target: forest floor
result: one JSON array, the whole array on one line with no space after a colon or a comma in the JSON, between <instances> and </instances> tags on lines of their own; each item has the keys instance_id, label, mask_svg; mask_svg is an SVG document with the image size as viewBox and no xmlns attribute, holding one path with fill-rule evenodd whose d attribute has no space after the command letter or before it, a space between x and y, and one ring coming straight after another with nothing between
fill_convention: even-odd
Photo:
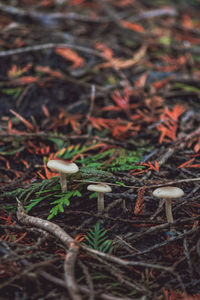
<instances>
[{"instance_id":1,"label":"forest floor","mask_svg":"<svg viewBox=\"0 0 200 300\"><path fill-rule=\"evenodd\" d=\"M200 299L200 84L200 1L130 0L11 0L0 1L0 199L0 299L26 300L37 299L85 299L126 300L130 299L189 300ZM57 171L47 168L47 161L57 159L78 164L79 172L67 177L68 191L62 192ZM165 212L165 199L152 196L154 189L172 185L183 190L184 195L172 201L173 222L168 222ZM98 212L97 194L86 189L89 184L104 182L113 189L105 195L105 209Z\"/></svg>"}]
</instances>

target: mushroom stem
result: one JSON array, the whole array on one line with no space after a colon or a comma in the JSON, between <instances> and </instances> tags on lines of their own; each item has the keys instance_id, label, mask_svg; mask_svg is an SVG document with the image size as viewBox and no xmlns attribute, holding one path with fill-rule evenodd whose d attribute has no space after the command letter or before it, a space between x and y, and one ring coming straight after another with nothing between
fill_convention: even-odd
<instances>
[{"instance_id":1,"label":"mushroom stem","mask_svg":"<svg viewBox=\"0 0 200 300\"><path fill-rule=\"evenodd\" d=\"M67 190L67 179L66 181L67 174L65 173L59 172L60 177L60 181L61 187L62 192L66 192Z\"/></svg>"},{"instance_id":2,"label":"mushroom stem","mask_svg":"<svg viewBox=\"0 0 200 300\"><path fill-rule=\"evenodd\" d=\"M171 209L172 203L172 199L165 199L165 207L167 220L169 223L173 223L174 222L172 212L172 207Z\"/></svg>"},{"instance_id":3,"label":"mushroom stem","mask_svg":"<svg viewBox=\"0 0 200 300\"><path fill-rule=\"evenodd\" d=\"M104 209L104 193L100 192L98 192L98 212L102 212Z\"/></svg>"},{"instance_id":4,"label":"mushroom stem","mask_svg":"<svg viewBox=\"0 0 200 300\"><path fill-rule=\"evenodd\" d=\"M122 206L123 212L129 211L128 210L126 206L126 202L124 198L122 201Z\"/></svg>"}]
</instances>

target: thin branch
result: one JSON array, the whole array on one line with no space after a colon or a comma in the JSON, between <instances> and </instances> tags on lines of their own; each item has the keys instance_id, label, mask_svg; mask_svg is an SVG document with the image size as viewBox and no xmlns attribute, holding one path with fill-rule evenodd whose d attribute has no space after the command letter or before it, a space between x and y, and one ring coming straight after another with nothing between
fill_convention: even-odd
<instances>
[{"instance_id":1,"label":"thin branch","mask_svg":"<svg viewBox=\"0 0 200 300\"><path fill-rule=\"evenodd\" d=\"M74 274L74 268L76 260L79 250L79 244L72 238L61 228L57 225L51 222L42 219L37 217L33 217L26 214L24 209L20 201L17 198L18 205L17 216L18 220L24 224L33 226L38 227L52 234L60 240L61 240L65 247L69 248L68 249L67 255L66 255L64 267L65 271L65 280L68 291L70 295L73 300L80 300L82 299L79 293L77 285L75 281Z\"/></svg>"},{"instance_id":2,"label":"thin branch","mask_svg":"<svg viewBox=\"0 0 200 300\"><path fill-rule=\"evenodd\" d=\"M73 44L67 43L48 43L46 44L36 45L24 47L16 49L1 51L0 52L0 57L10 56L18 54L22 54L27 52L43 50L48 49L52 49L58 47L69 48L89 54L95 55L99 57L104 58L102 54L95 50L82 46L78 46Z\"/></svg>"},{"instance_id":3,"label":"thin branch","mask_svg":"<svg viewBox=\"0 0 200 300\"><path fill-rule=\"evenodd\" d=\"M24 224L29 225L35 226L43 229L57 237L69 250L69 254L66 260L68 265L69 258L73 260L65 269L67 272L71 267L69 275L71 279L67 281L68 286L68 290L72 288L73 284L73 294L74 298L71 299L77 300L82 298L76 298L77 294L79 296L78 290L76 288L76 283L73 277L73 269L74 265L78 251L80 245L81 249L92 255L105 259L113 263L129 268L129 266L135 266L147 268L151 268L164 271L169 273L173 275L178 281L185 295L187 295L185 288L181 279L179 275L174 271L173 267L168 267L157 264L147 263L149 262L132 261L124 260L113 255L98 251L79 244L72 238L61 228L57 225L51 222L41 219L37 217L28 216L25 212L22 205L19 200L17 200L18 204L18 208L17 215L18 220ZM72 293L69 291L70 295ZM74 291L76 292L74 295Z\"/></svg>"},{"instance_id":4,"label":"thin branch","mask_svg":"<svg viewBox=\"0 0 200 300\"><path fill-rule=\"evenodd\" d=\"M82 298L79 293L79 289L76 283L74 278L75 278L74 270L75 268L76 259L79 252L79 244L74 241L70 243L69 249L67 252L65 259L64 265L65 281L68 288L68 291L70 295L73 300L81 300Z\"/></svg>"},{"instance_id":5,"label":"thin branch","mask_svg":"<svg viewBox=\"0 0 200 300\"><path fill-rule=\"evenodd\" d=\"M45 271L40 270L36 272L38 274L47 280L64 288L66 288L65 281L48 273ZM111 295L110 295L103 293L98 293L98 297L105 300L130 300L133 298L121 298ZM86 293L84 294L90 295L90 291L86 286L80 285L79 287L81 292Z\"/></svg>"}]
</instances>

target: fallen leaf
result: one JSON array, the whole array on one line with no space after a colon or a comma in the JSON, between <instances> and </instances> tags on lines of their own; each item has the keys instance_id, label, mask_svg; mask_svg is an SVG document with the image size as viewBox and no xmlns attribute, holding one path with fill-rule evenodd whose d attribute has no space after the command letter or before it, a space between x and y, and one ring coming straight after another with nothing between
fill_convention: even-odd
<instances>
[{"instance_id":1,"label":"fallen leaf","mask_svg":"<svg viewBox=\"0 0 200 300\"><path fill-rule=\"evenodd\" d=\"M73 61L73 65L70 67L73 69L84 67L85 63L83 58L78 55L75 51L68 48L61 47L57 47L56 49L56 53L60 55L66 59L71 61L72 63Z\"/></svg>"}]
</instances>

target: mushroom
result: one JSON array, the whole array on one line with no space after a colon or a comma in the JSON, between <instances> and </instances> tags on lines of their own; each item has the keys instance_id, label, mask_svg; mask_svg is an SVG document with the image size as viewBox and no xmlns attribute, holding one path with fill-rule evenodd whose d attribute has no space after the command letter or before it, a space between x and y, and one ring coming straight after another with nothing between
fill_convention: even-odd
<instances>
[{"instance_id":1,"label":"mushroom","mask_svg":"<svg viewBox=\"0 0 200 300\"><path fill-rule=\"evenodd\" d=\"M104 193L111 192L112 190L110 186L104 183L100 183L98 184L92 184L87 187L87 188L89 191L93 191L98 193L98 212L102 212L104 209Z\"/></svg>"},{"instance_id":2,"label":"mushroom","mask_svg":"<svg viewBox=\"0 0 200 300\"><path fill-rule=\"evenodd\" d=\"M66 192L67 190L67 182L66 180L67 174L72 174L78 172L79 170L78 166L74 163L68 163L62 160L50 160L49 162L48 160L47 167L50 167L48 168L53 169L59 172L60 176L60 180L61 188L62 192Z\"/></svg>"},{"instance_id":3,"label":"mushroom","mask_svg":"<svg viewBox=\"0 0 200 300\"><path fill-rule=\"evenodd\" d=\"M171 206L172 204L172 199L175 199L183 196L184 194L183 190L177 187L169 186L165 186L167 187L156 188L158 189L154 190L153 195L154 197L161 198L165 199L165 207L167 220L169 223L173 223L174 222L172 212Z\"/></svg>"}]
</instances>

